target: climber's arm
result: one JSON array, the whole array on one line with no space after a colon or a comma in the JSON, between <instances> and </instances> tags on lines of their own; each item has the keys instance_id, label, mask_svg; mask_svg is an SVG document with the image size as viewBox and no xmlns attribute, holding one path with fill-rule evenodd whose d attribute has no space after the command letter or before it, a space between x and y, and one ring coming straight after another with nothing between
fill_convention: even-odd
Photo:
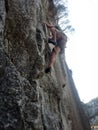
<instances>
[{"instance_id":1,"label":"climber's arm","mask_svg":"<svg viewBox=\"0 0 98 130\"><path fill-rule=\"evenodd\" d=\"M56 30L55 30L51 33L53 33L53 38L56 43Z\"/></svg>"},{"instance_id":2,"label":"climber's arm","mask_svg":"<svg viewBox=\"0 0 98 130\"><path fill-rule=\"evenodd\" d=\"M50 24L49 24L46 22L43 23L49 28L51 33L52 33L52 38L54 41L55 43L56 41L56 31L58 30L56 30L54 25Z\"/></svg>"},{"instance_id":3,"label":"climber's arm","mask_svg":"<svg viewBox=\"0 0 98 130\"><path fill-rule=\"evenodd\" d=\"M49 24L46 22L43 23L46 24L47 27L49 28L56 27L53 25Z\"/></svg>"}]
</instances>

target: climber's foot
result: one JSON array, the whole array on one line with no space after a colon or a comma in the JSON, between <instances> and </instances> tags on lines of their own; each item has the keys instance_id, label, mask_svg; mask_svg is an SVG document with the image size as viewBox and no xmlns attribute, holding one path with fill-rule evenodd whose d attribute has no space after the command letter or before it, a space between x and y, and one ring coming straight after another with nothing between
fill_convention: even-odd
<instances>
[{"instance_id":1,"label":"climber's foot","mask_svg":"<svg viewBox=\"0 0 98 130\"><path fill-rule=\"evenodd\" d=\"M47 73L51 72L51 67L49 67L45 69L45 73Z\"/></svg>"}]
</instances>

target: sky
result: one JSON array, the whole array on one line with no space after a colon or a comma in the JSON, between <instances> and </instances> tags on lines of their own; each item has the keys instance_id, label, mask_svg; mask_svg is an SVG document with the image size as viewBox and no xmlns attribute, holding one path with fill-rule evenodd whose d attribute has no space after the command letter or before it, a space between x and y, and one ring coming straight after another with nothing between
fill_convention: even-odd
<instances>
[{"instance_id":1,"label":"sky","mask_svg":"<svg viewBox=\"0 0 98 130\"><path fill-rule=\"evenodd\" d=\"M97 80L98 70L98 64L97 59L98 53L97 48L98 50L98 44L97 46L98 40L97 36L98 32L98 14L97 16L98 8L98 0L68 0L69 2L68 1L69 18L71 22L71 25L75 28L75 32L73 35L69 36L69 39L67 45L67 49L65 50L66 58L67 63L70 69L72 70L73 74L73 78L77 89L80 97L81 101L86 102L84 103L88 102L94 98L98 97L98 84Z\"/></svg>"}]
</instances>

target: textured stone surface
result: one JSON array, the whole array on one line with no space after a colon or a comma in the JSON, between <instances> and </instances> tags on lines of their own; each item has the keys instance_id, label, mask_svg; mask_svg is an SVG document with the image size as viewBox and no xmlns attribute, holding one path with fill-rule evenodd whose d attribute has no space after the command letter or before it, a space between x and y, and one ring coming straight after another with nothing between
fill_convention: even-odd
<instances>
[{"instance_id":1,"label":"textured stone surface","mask_svg":"<svg viewBox=\"0 0 98 130\"><path fill-rule=\"evenodd\" d=\"M60 55L57 59L51 74L45 74L44 70L48 62L51 50L51 48L47 43L47 33L43 25L43 21L49 20L55 23L55 14L56 12L52 0L0 0L0 130L90 130L88 122L84 113L81 106L80 100L74 85L71 73L66 64L64 55Z\"/></svg>"},{"instance_id":2,"label":"textured stone surface","mask_svg":"<svg viewBox=\"0 0 98 130\"><path fill-rule=\"evenodd\" d=\"M85 111L88 116L90 124L93 125L98 125L98 98L96 98L94 99L89 102L85 104L83 104L84 108Z\"/></svg>"}]
</instances>

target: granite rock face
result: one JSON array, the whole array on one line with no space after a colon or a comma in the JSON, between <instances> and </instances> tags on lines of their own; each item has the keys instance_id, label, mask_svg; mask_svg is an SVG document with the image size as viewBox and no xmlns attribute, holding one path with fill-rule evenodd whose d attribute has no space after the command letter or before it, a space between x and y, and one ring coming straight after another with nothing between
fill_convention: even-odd
<instances>
[{"instance_id":1,"label":"granite rock face","mask_svg":"<svg viewBox=\"0 0 98 130\"><path fill-rule=\"evenodd\" d=\"M55 22L55 17L56 9L54 5L52 0L0 0L0 130L90 130L89 124L81 105L72 77L71 72L68 68L66 63L64 59L65 59L65 55L59 55L53 68L51 74L45 74L44 70L48 63L51 51L51 47L47 43L47 30L43 25L43 21L49 21Z\"/></svg>"}]
</instances>

